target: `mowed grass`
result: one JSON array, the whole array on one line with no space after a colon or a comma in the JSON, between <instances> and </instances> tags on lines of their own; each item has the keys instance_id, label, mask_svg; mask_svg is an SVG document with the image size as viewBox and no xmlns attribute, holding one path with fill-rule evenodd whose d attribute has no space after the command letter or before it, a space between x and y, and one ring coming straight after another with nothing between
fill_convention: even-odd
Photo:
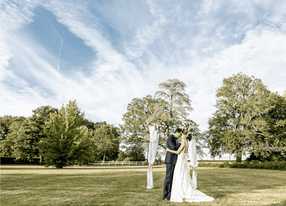
<instances>
[{"instance_id":1,"label":"mowed grass","mask_svg":"<svg viewBox=\"0 0 286 206\"><path fill-rule=\"evenodd\" d=\"M43 205L63 205L67 206L78 205L274 205L286 205L286 171L249 169L211 168L198 168L198 189L208 195L215 198L214 202L191 203L173 203L162 200L165 171L165 166L155 166L153 169L154 189L145 189L147 182L147 166L78 166L59 169L36 166L23 166L1 165L1 206L12 205L34 205L38 206Z\"/></svg>"}]
</instances>

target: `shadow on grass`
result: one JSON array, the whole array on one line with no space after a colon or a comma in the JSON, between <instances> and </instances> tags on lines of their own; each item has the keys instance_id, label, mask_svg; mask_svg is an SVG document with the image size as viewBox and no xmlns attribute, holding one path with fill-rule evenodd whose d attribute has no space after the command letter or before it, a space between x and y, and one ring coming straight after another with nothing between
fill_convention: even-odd
<instances>
[{"instance_id":1,"label":"shadow on grass","mask_svg":"<svg viewBox=\"0 0 286 206\"><path fill-rule=\"evenodd\" d=\"M237 169L231 169L229 168L220 170L218 169L202 170L198 172L198 189L210 196L214 197L216 199L229 197L230 195L250 193L255 193L260 190L268 189L272 189L276 188L280 186L285 186L286 178L286 172L277 170L263 170ZM279 205L286 205L284 200Z\"/></svg>"},{"instance_id":2,"label":"shadow on grass","mask_svg":"<svg viewBox=\"0 0 286 206\"><path fill-rule=\"evenodd\" d=\"M124 169L128 170L129 169L146 169L149 167L147 166L127 166L129 165L124 166L120 165L116 166L79 166L71 167L57 168L53 167L35 166L26 165L20 166L8 166L2 165L1 168L1 170L56 170L54 169L61 170L97 170L95 169L105 170ZM166 166L156 166L153 168L163 168Z\"/></svg>"},{"instance_id":3,"label":"shadow on grass","mask_svg":"<svg viewBox=\"0 0 286 206\"><path fill-rule=\"evenodd\" d=\"M266 206L286 206L286 200L279 203L276 203L268 205Z\"/></svg>"}]
</instances>

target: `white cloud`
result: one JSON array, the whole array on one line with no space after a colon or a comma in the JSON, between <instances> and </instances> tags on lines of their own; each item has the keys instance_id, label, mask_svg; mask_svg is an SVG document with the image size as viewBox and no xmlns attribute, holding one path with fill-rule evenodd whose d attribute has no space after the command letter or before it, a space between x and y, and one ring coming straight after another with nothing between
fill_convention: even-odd
<instances>
[{"instance_id":1,"label":"white cloud","mask_svg":"<svg viewBox=\"0 0 286 206\"><path fill-rule=\"evenodd\" d=\"M90 76L86 77L79 70L72 75L68 77L57 71L56 64L58 55L51 54L37 42L24 32L20 34L18 30L32 21L33 13L36 3L32 3L22 7L15 7L6 2L7 10L5 18L10 21L5 26L5 32L13 31L13 35L1 37L0 53L1 97L1 108L0 115L8 114L15 115L31 115L31 110L43 105L50 105L57 108L71 100L76 99L80 108L85 112L87 117L95 121L104 121L115 124L121 123L122 114L126 112L127 105L133 98L145 96L149 94L153 95L158 88L158 84L168 79L177 78L186 83L187 87L186 91L190 96L194 110L189 117L200 124L202 130L207 129L207 121L215 109L215 89L221 86L222 79L235 73L242 72L259 78L273 91L283 92L286 86L284 82L285 76L285 61L286 51L284 47L286 26L284 22L283 9L285 5L271 7L268 16L259 17L262 11L257 11L255 4L235 2L230 4L234 14L227 11L224 17L217 15L224 11L225 2L219 3L212 1L208 7L208 0L203 4L196 5L183 1L175 6L169 5L161 5L156 1L148 1L149 5L132 4L135 9L129 12L132 14L129 27L127 19L118 8L119 4L104 6L103 15L105 21L101 20L87 8L88 4L54 1L41 4L56 16L59 22L64 25L75 35L84 40L85 44L97 52L98 56L89 66L93 71ZM112 35L106 35L103 22L108 22L119 34L117 46L112 41ZM39 86L31 85L28 79L20 75L19 67L23 74L28 74ZM11 79L11 84L15 85L16 90L3 83L6 79ZM13 62L18 69L9 67L9 62ZM270 3L261 5L265 9ZM142 9L135 7L141 5ZM110 15L113 11L114 16Z\"/></svg>"}]
</instances>

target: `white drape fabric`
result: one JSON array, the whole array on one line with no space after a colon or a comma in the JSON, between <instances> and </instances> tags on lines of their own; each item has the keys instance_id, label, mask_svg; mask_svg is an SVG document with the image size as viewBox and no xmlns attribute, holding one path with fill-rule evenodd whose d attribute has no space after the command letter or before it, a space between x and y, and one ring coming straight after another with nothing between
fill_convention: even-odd
<instances>
[{"instance_id":1,"label":"white drape fabric","mask_svg":"<svg viewBox=\"0 0 286 206\"><path fill-rule=\"evenodd\" d=\"M210 197L198 190L196 188L191 178L189 165L187 159L187 153L181 153L178 157L174 172L171 192L171 196L170 201L173 202L181 202L185 201L190 202L207 202L212 201L215 199L211 197Z\"/></svg>"},{"instance_id":2,"label":"white drape fabric","mask_svg":"<svg viewBox=\"0 0 286 206\"><path fill-rule=\"evenodd\" d=\"M192 179L196 189L197 187L197 172L196 168L198 167L198 161L196 147L196 141L194 136L191 141L188 142L189 145L188 150L188 154L190 161L190 165L191 165L193 169L192 174Z\"/></svg>"},{"instance_id":3,"label":"white drape fabric","mask_svg":"<svg viewBox=\"0 0 286 206\"><path fill-rule=\"evenodd\" d=\"M153 181L153 177L152 166L150 166L148 167L147 176L147 189L150 189L154 188Z\"/></svg>"},{"instance_id":4,"label":"white drape fabric","mask_svg":"<svg viewBox=\"0 0 286 206\"><path fill-rule=\"evenodd\" d=\"M157 126L158 125L153 125L155 126L149 126L150 141L149 146L148 159L148 163L152 165L154 164L156 156L157 149L159 138L159 132ZM147 189L151 189L154 188L153 181L153 177L152 166L150 166L148 167L147 176Z\"/></svg>"}]
</instances>

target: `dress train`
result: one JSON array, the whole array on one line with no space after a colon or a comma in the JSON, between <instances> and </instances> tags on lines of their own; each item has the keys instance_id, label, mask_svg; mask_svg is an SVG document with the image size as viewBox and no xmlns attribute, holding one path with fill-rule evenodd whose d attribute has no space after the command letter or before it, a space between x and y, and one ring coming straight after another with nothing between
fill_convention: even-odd
<instances>
[{"instance_id":1,"label":"dress train","mask_svg":"<svg viewBox=\"0 0 286 206\"><path fill-rule=\"evenodd\" d=\"M214 200L214 198L208 196L200 191L196 189L195 185L192 180L190 175L190 171L189 164L187 160L187 154L182 152L178 157L174 172L172 187L171 192L171 197L170 201L175 202L181 202L185 201L190 202L209 202Z\"/></svg>"}]
</instances>

